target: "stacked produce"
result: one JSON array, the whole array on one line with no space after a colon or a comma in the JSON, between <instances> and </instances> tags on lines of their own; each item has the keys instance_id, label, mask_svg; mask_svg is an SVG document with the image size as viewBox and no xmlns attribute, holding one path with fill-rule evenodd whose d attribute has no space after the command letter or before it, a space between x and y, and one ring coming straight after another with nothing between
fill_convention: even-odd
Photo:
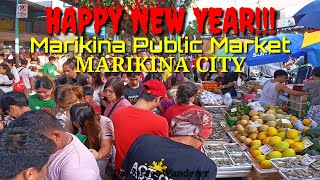
<instances>
[{"instance_id":1,"label":"stacked produce","mask_svg":"<svg viewBox=\"0 0 320 180\"><path fill-rule=\"evenodd\" d=\"M208 91L215 92L219 89L219 86L216 84L203 84L204 89Z\"/></svg>"},{"instance_id":2,"label":"stacked produce","mask_svg":"<svg viewBox=\"0 0 320 180\"><path fill-rule=\"evenodd\" d=\"M320 155L320 127L318 127L313 129L312 129L306 132L305 135L307 135L303 138L307 138L314 144L311 147L310 146L306 152L307 153L311 155Z\"/></svg>"},{"instance_id":3,"label":"stacked produce","mask_svg":"<svg viewBox=\"0 0 320 180\"><path fill-rule=\"evenodd\" d=\"M272 168L270 160L275 158L290 157L295 157L297 153L301 152L305 149L304 145L301 141L306 138L302 138L302 132L294 128L293 123L299 120L298 118L288 115L276 106L269 106L267 112L265 113L254 110L249 111L248 115L243 115L239 121L231 129L239 141L247 145L252 157L260 164L261 168L266 169ZM267 147L263 145L268 145L271 149L263 154L262 146ZM306 125L313 123L305 120Z\"/></svg>"},{"instance_id":4,"label":"stacked produce","mask_svg":"<svg viewBox=\"0 0 320 180\"><path fill-rule=\"evenodd\" d=\"M232 117L236 117L243 116L249 114L250 108L250 107L243 103L241 104L230 106L229 107L227 110L227 114Z\"/></svg>"}]
</instances>

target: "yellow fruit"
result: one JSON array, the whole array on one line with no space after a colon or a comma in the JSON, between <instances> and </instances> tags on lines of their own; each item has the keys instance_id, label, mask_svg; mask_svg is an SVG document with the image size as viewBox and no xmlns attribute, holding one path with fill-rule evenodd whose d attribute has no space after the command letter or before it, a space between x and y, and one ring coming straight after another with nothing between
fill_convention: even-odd
<instances>
[{"instance_id":1,"label":"yellow fruit","mask_svg":"<svg viewBox=\"0 0 320 180\"><path fill-rule=\"evenodd\" d=\"M285 132L287 131L283 128L281 128L277 130L279 131L277 132Z\"/></svg>"},{"instance_id":2,"label":"yellow fruit","mask_svg":"<svg viewBox=\"0 0 320 180\"><path fill-rule=\"evenodd\" d=\"M276 151L278 151L282 152L288 149L289 149L290 145L288 142L283 141L278 143L272 148Z\"/></svg>"},{"instance_id":3,"label":"yellow fruit","mask_svg":"<svg viewBox=\"0 0 320 180\"><path fill-rule=\"evenodd\" d=\"M252 146L259 145L261 146L262 145L262 141L260 140L253 140L250 145Z\"/></svg>"},{"instance_id":4,"label":"yellow fruit","mask_svg":"<svg viewBox=\"0 0 320 180\"><path fill-rule=\"evenodd\" d=\"M267 136L267 132L262 132L258 134L257 138L260 140L262 140L266 138Z\"/></svg>"},{"instance_id":5,"label":"yellow fruit","mask_svg":"<svg viewBox=\"0 0 320 180\"><path fill-rule=\"evenodd\" d=\"M253 141L249 138L246 138L243 142L247 145L248 145Z\"/></svg>"},{"instance_id":6,"label":"yellow fruit","mask_svg":"<svg viewBox=\"0 0 320 180\"><path fill-rule=\"evenodd\" d=\"M289 120L292 122L294 122L298 120L298 118L294 116L291 116Z\"/></svg>"},{"instance_id":7,"label":"yellow fruit","mask_svg":"<svg viewBox=\"0 0 320 180\"><path fill-rule=\"evenodd\" d=\"M295 143L295 141L291 139L285 139L284 141L289 143L290 145L294 143Z\"/></svg>"},{"instance_id":8,"label":"yellow fruit","mask_svg":"<svg viewBox=\"0 0 320 180\"><path fill-rule=\"evenodd\" d=\"M290 148L291 148L297 152L300 152L304 150L304 144L301 142L296 142L292 144L291 143Z\"/></svg>"},{"instance_id":9,"label":"yellow fruit","mask_svg":"<svg viewBox=\"0 0 320 180\"><path fill-rule=\"evenodd\" d=\"M305 126L307 126L311 125L312 121L313 120L307 119L305 119L302 121Z\"/></svg>"},{"instance_id":10,"label":"yellow fruit","mask_svg":"<svg viewBox=\"0 0 320 180\"><path fill-rule=\"evenodd\" d=\"M267 159L268 158L264 155L259 155L255 157L255 160L258 164L259 163Z\"/></svg>"},{"instance_id":11,"label":"yellow fruit","mask_svg":"<svg viewBox=\"0 0 320 180\"><path fill-rule=\"evenodd\" d=\"M276 115L277 114L274 110L270 110L265 113L267 114L271 114Z\"/></svg>"},{"instance_id":12,"label":"yellow fruit","mask_svg":"<svg viewBox=\"0 0 320 180\"><path fill-rule=\"evenodd\" d=\"M307 126L305 126L303 130L303 132L305 132L309 130L311 128Z\"/></svg>"},{"instance_id":13,"label":"yellow fruit","mask_svg":"<svg viewBox=\"0 0 320 180\"><path fill-rule=\"evenodd\" d=\"M300 142L301 139L299 135L298 137L297 137L294 139L292 139L296 142Z\"/></svg>"},{"instance_id":14,"label":"yellow fruit","mask_svg":"<svg viewBox=\"0 0 320 180\"><path fill-rule=\"evenodd\" d=\"M249 122L250 118L248 115L243 115L241 118L241 120L248 120Z\"/></svg>"},{"instance_id":15,"label":"yellow fruit","mask_svg":"<svg viewBox=\"0 0 320 180\"><path fill-rule=\"evenodd\" d=\"M239 141L241 142L245 142L244 141L246 138L246 136L240 136L240 137Z\"/></svg>"},{"instance_id":16,"label":"yellow fruit","mask_svg":"<svg viewBox=\"0 0 320 180\"><path fill-rule=\"evenodd\" d=\"M257 139L257 133L251 133L249 136L249 138L253 140Z\"/></svg>"},{"instance_id":17,"label":"yellow fruit","mask_svg":"<svg viewBox=\"0 0 320 180\"><path fill-rule=\"evenodd\" d=\"M262 119L258 119L255 121L261 124L263 124L264 123Z\"/></svg>"},{"instance_id":18,"label":"yellow fruit","mask_svg":"<svg viewBox=\"0 0 320 180\"><path fill-rule=\"evenodd\" d=\"M282 157L282 153L278 151L273 151L267 155L268 160L269 159L280 158Z\"/></svg>"},{"instance_id":19,"label":"yellow fruit","mask_svg":"<svg viewBox=\"0 0 320 180\"><path fill-rule=\"evenodd\" d=\"M273 146L274 146L283 140L281 138L277 136L272 136L274 137L271 137L268 143L268 145Z\"/></svg>"},{"instance_id":20,"label":"yellow fruit","mask_svg":"<svg viewBox=\"0 0 320 180\"><path fill-rule=\"evenodd\" d=\"M263 144L268 144L269 141L271 137L268 137L263 140Z\"/></svg>"},{"instance_id":21,"label":"yellow fruit","mask_svg":"<svg viewBox=\"0 0 320 180\"><path fill-rule=\"evenodd\" d=\"M262 125L258 128L259 130L259 132L266 132L269 127L266 125Z\"/></svg>"},{"instance_id":22,"label":"yellow fruit","mask_svg":"<svg viewBox=\"0 0 320 180\"><path fill-rule=\"evenodd\" d=\"M249 151L252 152L255 150L256 150L262 146L260 145L253 145L255 146L251 146Z\"/></svg>"},{"instance_id":23,"label":"yellow fruit","mask_svg":"<svg viewBox=\"0 0 320 180\"><path fill-rule=\"evenodd\" d=\"M282 120L278 119L279 120L276 120L278 126L281 127L283 125Z\"/></svg>"},{"instance_id":24,"label":"yellow fruit","mask_svg":"<svg viewBox=\"0 0 320 180\"><path fill-rule=\"evenodd\" d=\"M288 133L286 133L288 138L290 139L294 139L298 137L299 136L298 131L294 129L291 129L286 132Z\"/></svg>"},{"instance_id":25,"label":"yellow fruit","mask_svg":"<svg viewBox=\"0 0 320 180\"><path fill-rule=\"evenodd\" d=\"M282 156L283 158L286 157L292 157L296 156L296 153L294 149L290 148L282 152Z\"/></svg>"},{"instance_id":26,"label":"yellow fruit","mask_svg":"<svg viewBox=\"0 0 320 180\"><path fill-rule=\"evenodd\" d=\"M250 116L258 116L259 114L259 112L255 110L250 110L249 113Z\"/></svg>"},{"instance_id":27,"label":"yellow fruit","mask_svg":"<svg viewBox=\"0 0 320 180\"><path fill-rule=\"evenodd\" d=\"M286 133L284 132L280 132L276 135L280 137L281 137L282 140L286 139Z\"/></svg>"},{"instance_id":28,"label":"yellow fruit","mask_svg":"<svg viewBox=\"0 0 320 180\"><path fill-rule=\"evenodd\" d=\"M260 167L263 169L271 169L272 168L272 164L271 164L270 160L264 160L260 163Z\"/></svg>"},{"instance_id":29,"label":"yellow fruit","mask_svg":"<svg viewBox=\"0 0 320 180\"><path fill-rule=\"evenodd\" d=\"M251 154L253 158L254 158L259 155L262 155L262 152L259 150L254 150Z\"/></svg>"},{"instance_id":30,"label":"yellow fruit","mask_svg":"<svg viewBox=\"0 0 320 180\"><path fill-rule=\"evenodd\" d=\"M285 124L284 127L287 128L291 128L289 129L293 128L293 125L291 124Z\"/></svg>"},{"instance_id":31,"label":"yellow fruit","mask_svg":"<svg viewBox=\"0 0 320 180\"><path fill-rule=\"evenodd\" d=\"M267 130L267 134L270 136L275 136L277 133L278 135L278 133L277 129L273 127L269 127Z\"/></svg>"},{"instance_id":32,"label":"yellow fruit","mask_svg":"<svg viewBox=\"0 0 320 180\"><path fill-rule=\"evenodd\" d=\"M255 121L259 119L261 117L257 116L254 116L250 119L253 121Z\"/></svg>"}]
</instances>

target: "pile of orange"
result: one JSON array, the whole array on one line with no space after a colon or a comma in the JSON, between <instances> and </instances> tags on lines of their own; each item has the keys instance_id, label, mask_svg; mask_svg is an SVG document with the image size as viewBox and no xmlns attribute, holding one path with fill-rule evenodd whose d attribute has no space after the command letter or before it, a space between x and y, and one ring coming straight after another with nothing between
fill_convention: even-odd
<instances>
[{"instance_id":1,"label":"pile of orange","mask_svg":"<svg viewBox=\"0 0 320 180\"><path fill-rule=\"evenodd\" d=\"M204 89L207 90L215 90L219 88L217 84L203 84Z\"/></svg>"}]
</instances>

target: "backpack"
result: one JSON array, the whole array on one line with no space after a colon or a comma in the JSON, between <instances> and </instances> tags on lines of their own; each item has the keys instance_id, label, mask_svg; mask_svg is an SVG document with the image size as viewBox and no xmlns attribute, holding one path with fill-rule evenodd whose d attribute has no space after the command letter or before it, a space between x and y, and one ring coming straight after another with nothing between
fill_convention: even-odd
<instances>
[{"instance_id":1,"label":"backpack","mask_svg":"<svg viewBox=\"0 0 320 180\"><path fill-rule=\"evenodd\" d=\"M22 76L18 76L20 77L20 81L19 82L14 84L13 89L14 91L19 92L24 92L26 89L26 87L23 81ZM18 74L24 69L26 68L21 68L23 69L19 70Z\"/></svg>"}]
</instances>

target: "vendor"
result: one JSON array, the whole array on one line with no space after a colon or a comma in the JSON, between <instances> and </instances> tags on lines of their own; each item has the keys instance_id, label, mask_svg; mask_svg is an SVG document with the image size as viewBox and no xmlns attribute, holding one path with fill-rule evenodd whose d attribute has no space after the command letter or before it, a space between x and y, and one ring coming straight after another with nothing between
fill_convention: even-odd
<instances>
[{"instance_id":1,"label":"vendor","mask_svg":"<svg viewBox=\"0 0 320 180\"><path fill-rule=\"evenodd\" d=\"M218 71L218 77L213 81L219 85L219 89L221 89L222 93L225 94L229 92L233 98L237 96L237 91L235 89L235 83L233 78L231 74L224 73L220 68Z\"/></svg>"},{"instance_id":2,"label":"vendor","mask_svg":"<svg viewBox=\"0 0 320 180\"><path fill-rule=\"evenodd\" d=\"M291 95L298 96L306 95L309 93L305 92L295 91L289 88L284 84L286 81L288 77L288 74L283 70L276 70L274 74L274 79L273 79L266 81L263 87L263 91L261 96L259 100L261 105L263 106L276 105L280 94L281 93L285 92Z\"/></svg>"},{"instance_id":3,"label":"vendor","mask_svg":"<svg viewBox=\"0 0 320 180\"><path fill-rule=\"evenodd\" d=\"M248 79L248 77L245 73L239 72L230 72L229 74L232 78L234 82L235 82L238 87L243 85Z\"/></svg>"}]
</instances>

